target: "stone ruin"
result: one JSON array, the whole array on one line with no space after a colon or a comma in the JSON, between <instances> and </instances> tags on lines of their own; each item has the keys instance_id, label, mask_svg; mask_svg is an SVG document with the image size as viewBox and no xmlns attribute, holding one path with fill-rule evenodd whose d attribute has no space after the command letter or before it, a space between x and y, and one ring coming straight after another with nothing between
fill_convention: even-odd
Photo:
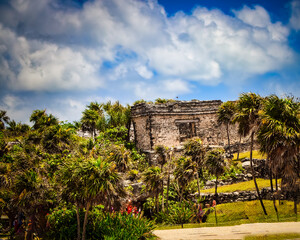
<instances>
[{"instance_id":1,"label":"stone ruin","mask_svg":"<svg viewBox=\"0 0 300 240\"><path fill-rule=\"evenodd\" d=\"M217 120L217 111L222 102L221 100L205 101L191 100L193 101L176 101L163 104L153 104L143 103L135 105L131 107L132 126L132 130L131 134L138 148L145 152L152 151L156 145L163 145L170 148L181 148L183 142L188 139L194 137L200 137L204 145L208 145L211 147L226 147L227 143L227 135L226 128L223 124L219 124ZM237 145L239 138L236 125L230 125L230 139L232 146ZM246 143L248 139L242 139L242 143Z\"/></svg>"}]
</instances>

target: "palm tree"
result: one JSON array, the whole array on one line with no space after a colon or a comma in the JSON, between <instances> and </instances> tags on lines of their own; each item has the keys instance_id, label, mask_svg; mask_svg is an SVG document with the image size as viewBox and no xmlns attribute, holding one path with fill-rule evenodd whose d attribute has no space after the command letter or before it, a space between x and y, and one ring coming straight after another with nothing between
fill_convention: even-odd
<instances>
[{"instance_id":1,"label":"palm tree","mask_svg":"<svg viewBox=\"0 0 300 240\"><path fill-rule=\"evenodd\" d=\"M161 166L161 172L164 173L163 168L163 167L167 162L168 155L169 153L168 148L161 145L157 145L154 150L157 155L157 160L158 164ZM162 211L164 211L164 186L162 186ZM169 172L168 170L167 177L167 196L168 194L169 186L170 178L169 180L170 176ZM168 200L168 195L167 198Z\"/></svg>"},{"instance_id":2,"label":"palm tree","mask_svg":"<svg viewBox=\"0 0 300 240\"><path fill-rule=\"evenodd\" d=\"M178 189L177 189L180 196L180 202L182 202L183 198L183 194L185 189L188 185L194 178L196 173L197 173L197 164L190 158L192 157L180 157L176 162L176 166L174 171L174 175L178 185Z\"/></svg>"},{"instance_id":3,"label":"palm tree","mask_svg":"<svg viewBox=\"0 0 300 240\"><path fill-rule=\"evenodd\" d=\"M218 195L217 193L218 177L222 175L225 171L225 170L224 151L221 149L213 149L208 152L206 156L205 166L210 174L214 175L216 177L215 188L215 196L217 202Z\"/></svg>"},{"instance_id":4,"label":"palm tree","mask_svg":"<svg viewBox=\"0 0 300 240\"><path fill-rule=\"evenodd\" d=\"M160 168L156 166L150 166L145 172L143 178L144 176L144 181L146 185L146 190L147 188L150 193L150 194L154 195L155 199L156 212L158 212L159 208L159 194L162 190L163 184L163 177L161 173L161 168Z\"/></svg>"},{"instance_id":5,"label":"palm tree","mask_svg":"<svg viewBox=\"0 0 300 240\"><path fill-rule=\"evenodd\" d=\"M283 178L282 180L294 194L294 209L297 215L297 198L299 195L299 187L297 184L297 180L299 179L298 158L300 147L300 120L299 116L300 112L300 104L291 97L287 97L282 99L275 95L268 96L264 103L263 108L260 114L262 122L258 132L258 140L260 144L260 151L267 154L270 164L272 172L277 174L278 170L282 169Z\"/></svg>"},{"instance_id":6,"label":"palm tree","mask_svg":"<svg viewBox=\"0 0 300 240\"><path fill-rule=\"evenodd\" d=\"M191 159L196 165L197 170L196 173L197 184L198 188L198 193L200 199L200 182L199 171L203 172L202 171L202 168L204 164L205 159L205 155L206 149L203 147L202 142L200 138L194 138L187 140L184 144L184 155L187 156L191 157Z\"/></svg>"},{"instance_id":7,"label":"palm tree","mask_svg":"<svg viewBox=\"0 0 300 240\"><path fill-rule=\"evenodd\" d=\"M258 95L254 93L244 93L241 94L237 103L237 114L235 115L234 122L237 122L239 125L239 129L244 131L240 131L246 136L250 133L250 164L252 172L253 179L259 200L263 209L265 216L267 213L262 200L256 180L253 164L252 154L253 150L254 136L258 128L260 119L258 113L261 107L262 102L262 98Z\"/></svg>"},{"instance_id":8,"label":"palm tree","mask_svg":"<svg viewBox=\"0 0 300 240\"><path fill-rule=\"evenodd\" d=\"M25 124L20 123L22 122L17 123L13 120L12 120L8 122L9 127L8 125L7 129L10 134L10 135L15 136L19 136L23 134L24 134L30 130L30 129L29 125Z\"/></svg>"},{"instance_id":9,"label":"palm tree","mask_svg":"<svg viewBox=\"0 0 300 240\"><path fill-rule=\"evenodd\" d=\"M42 130L43 132L44 127L46 127L56 125L59 123L57 118L51 114L46 114L46 110L34 110L31 116L30 117L30 122L33 122L33 124L32 128L36 130Z\"/></svg>"},{"instance_id":10,"label":"palm tree","mask_svg":"<svg viewBox=\"0 0 300 240\"><path fill-rule=\"evenodd\" d=\"M80 239L80 226L79 209L83 204L86 210L85 213L82 231L82 239L85 240L87 220L90 208L101 201L109 201L111 197L116 195L123 196L124 192L121 183L121 179L116 169L114 164L100 158L96 159L87 159L83 161L79 160L73 164L67 163L62 169L61 180L64 187L64 193L76 203L77 209L77 222L78 226L77 233L77 238Z\"/></svg>"},{"instance_id":11,"label":"palm tree","mask_svg":"<svg viewBox=\"0 0 300 240\"><path fill-rule=\"evenodd\" d=\"M82 112L82 116L81 121L83 130L88 130L91 134L91 135L94 139L96 136L96 125L99 120L101 117L97 111L95 110L90 109L86 109Z\"/></svg>"},{"instance_id":12,"label":"palm tree","mask_svg":"<svg viewBox=\"0 0 300 240\"><path fill-rule=\"evenodd\" d=\"M230 159L232 155L231 153L230 136L229 129L229 125L233 123L232 121L235 113L236 113L236 106L235 102L229 101L225 102L219 107L217 114L218 118L218 123L223 124L226 126L227 137L228 141L228 146L230 157Z\"/></svg>"},{"instance_id":13,"label":"palm tree","mask_svg":"<svg viewBox=\"0 0 300 240\"><path fill-rule=\"evenodd\" d=\"M5 123L8 124L10 119L6 114L6 111L2 110L0 110L0 130L6 129L5 128Z\"/></svg>"},{"instance_id":14,"label":"palm tree","mask_svg":"<svg viewBox=\"0 0 300 240\"><path fill-rule=\"evenodd\" d=\"M119 101L116 101L116 102L112 104L111 101L108 101L103 107L104 109L108 115L108 126L112 127L125 126L128 130L130 127L130 107L128 104L126 107L120 104Z\"/></svg>"}]
</instances>

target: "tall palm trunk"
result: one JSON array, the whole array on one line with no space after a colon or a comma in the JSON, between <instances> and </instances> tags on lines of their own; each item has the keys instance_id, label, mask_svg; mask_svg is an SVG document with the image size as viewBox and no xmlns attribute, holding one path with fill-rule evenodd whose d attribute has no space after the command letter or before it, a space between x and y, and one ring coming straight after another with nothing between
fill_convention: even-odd
<instances>
[{"instance_id":1,"label":"tall palm trunk","mask_svg":"<svg viewBox=\"0 0 300 240\"><path fill-rule=\"evenodd\" d=\"M276 172L275 177L275 181L276 187L275 185L276 192L276 196L278 200L278 204L280 205L280 198L278 186L278 176Z\"/></svg>"},{"instance_id":2,"label":"tall palm trunk","mask_svg":"<svg viewBox=\"0 0 300 240\"><path fill-rule=\"evenodd\" d=\"M167 189L166 204L166 210L168 214L169 211L168 206L169 192L170 178L170 172L168 171L167 185Z\"/></svg>"},{"instance_id":3,"label":"tall palm trunk","mask_svg":"<svg viewBox=\"0 0 300 240\"><path fill-rule=\"evenodd\" d=\"M199 201L201 199L200 190L200 183L198 169L197 170L196 176L197 178L197 185L198 189Z\"/></svg>"},{"instance_id":4,"label":"tall palm trunk","mask_svg":"<svg viewBox=\"0 0 300 240\"><path fill-rule=\"evenodd\" d=\"M251 133L250 151L250 163L253 179L257 193L259 200L263 209L265 215L267 215L267 213L261 197L258 186L256 180L255 173L253 165L252 153L253 151L253 146L254 132Z\"/></svg>"},{"instance_id":5,"label":"tall palm trunk","mask_svg":"<svg viewBox=\"0 0 300 240\"><path fill-rule=\"evenodd\" d=\"M226 124L227 135L228 141L228 145L230 157L230 159L232 159L231 148L230 140L229 129L229 123Z\"/></svg>"},{"instance_id":6,"label":"tall palm trunk","mask_svg":"<svg viewBox=\"0 0 300 240\"><path fill-rule=\"evenodd\" d=\"M237 162L239 160L240 148L242 135L240 133L240 136L238 146L237 158Z\"/></svg>"},{"instance_id":7,"label":"tall palm trunk","mask_svg":"<svg viewBox=\"0 0 300 240\"><path fill-rule=\"evenodd\" d=\"M165 209L164 206L164 186L162 182L162 211L163 213Z\"/></svg>"},{"instance_id":8,"label":"tall palm trunk","mask_svg":"<svg viewBox=\"0 0 300 240\"><path fill-rule=\"evenodd\" d=\"M218 182L218 178L216 178L215 187L215 199L218 204L218 197L217 188Z\"/></svg>"},{"instance_id":9,"label":"tall palm trunk","mask_svg":"<svg viewBox=\"0 0 300 240\"><path fill-rule=\"evenodd\" d=\"M81 237L80 232L81 232L80 230L81 226L80 221L80 211L79 204L77 201L76 205L76 209L77 223L77 240L80 240Z\"/></svg>"},{"instance_id":10,"label":"tall palm trunk","mask_svg":"<svg viewBox=\"0 0 300 240\"><path fill-rule=\"evenodd\" d=\"M294 212L296 216L296 221L298 221L298 216L297 205L297 201L298 195L297 197L298 193L297 195L298 190L297 192L294 192Z\"/></svg>"},{"instance_id":11,"label":"tall palm trunk","mask_svg":"<svg viewBox=\"0 0 300 240\"><path fill-rule=\"evenodd\" d=\"M88 219L88 215L90 206L90 201L88 201L86 205L86 210L83 224L82 239L83 240L87 239L86 238L86 228Z\"/></svg>"},{"instance_id":12,"label":"tall palm trunk","mask_svg":"<svg viewBox=\"0 0 300 240\"><path fill-rule=\"evenodd\" d=\"M272 197L274 209L276 213L277 219L277 221L279 221L279 217L278 210L276 204L276 200L274 194L273 182L272 171L270 167L269 174L270 182Z\"/></svg>"},{"instance_id":13,"label":"tall palm trunk","mask_svg":"<svg viewBox=\"0 0 300 240\"><path fill-rule=\"evenodd\" d=\"M155 200L156 210L157 214L159 211L159 192L157 188Z\"/></svg>"}]
</instances>

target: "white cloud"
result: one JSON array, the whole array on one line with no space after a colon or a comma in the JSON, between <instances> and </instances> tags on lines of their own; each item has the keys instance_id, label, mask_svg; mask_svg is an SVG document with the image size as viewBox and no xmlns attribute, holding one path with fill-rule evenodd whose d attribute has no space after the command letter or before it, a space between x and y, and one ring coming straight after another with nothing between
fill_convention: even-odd
<instances>
[{"instance_id":1,"label":"white cloud","mask_svg":"<svg viewBox=\"0 0 300 240\"><path fill-rule=\"evenodd\" d=\"M135 69L140 76L146 79L149 79L153 77L153 74L146 66L139 64L138 63Z\"/></svg>"},{"instance_id":2,"label":"white cloud","mask_svg":"<svg viewBox=\"0 0 300 240\"><path fill-rule=\"evenodd\" d=\"M246 6L242 9L234 12L235 16L229 16L218 10L210 10L201 7L195 8L191 15L180 12L172 17L167 17L163 8L154 0L145 1L137 0L102 0L88 1L80 8L63 6L61 1L43 0L12 0L8 8L0 8L0 76L11 89L42 91L58 91L67 90L86 91L87 89L110 88L113 80L114 86L119 92L131 85L136 97L143 98L165 94L169 97L188 92L190 83L196 81L205 85L216 85L222 83L231 85L244 82L253 76L279 70L294 60L294 53L288 46L289 29L280 22L272 23L268 12L260 6L250 8ZM294 10L290 23L296 25L299 1L293 1ZM164 91L157 86L164 86ZM102 63L108 63L109 67Z\"/></svg>"},{"instance_id":3,"label":"white cloud","mask_svg":"<svg viewBox=\"0 0 300 240\"><path fill-rule=\"evenodd\" d=\"M258 5L256 5L253 10L247 6L243 6L245 7L241 10L239 11L234 11L238 19L242 20L243 22L255 27L259 27L264 28L271 24L271 20L269 15L267 11L262 7Z\"/></svg>"},{"instance_id":4,"label":"white cloud","mask_svg":"<svg viewBox=\"0 0 300 240\"><path fill-rule=\"evenodd\" d=\"M41 42L34 40L29 40L23 37L19 37L10 30L5 28L0 23L0 39L1 53L0 61L4 64L0 66L0 73L2 78L8 80L7 84L11 89L22 90L35 90L50 91L78 89L88 89L101 86L102 84L102 79L97 76L99 65L88 60L82 53L67 47L60 47L54 44Z\"/></svg>"},{"instance_id":5,"label":"white cloud","mask_svg":"<svg viewBox=\"0 0 300 240\"><path fill-rule=\"evenodd\" d=\"M168 79L166 80L161 80L155 83L150 84L144 82L140 82L134 85L134 92L138 99L143 99L152 100L160 97L161 98L174 98L179 95L182 94L190 92L190 88L186 82L181 80L182 79Z\"/></svg>"},{"instance_id":6,"label":"white cloud","mask_svg":"<svg viewBox=\"0 0 300 240\"><path fill-rule=\"evenodd\" d=\"M292 0L291 6L292 10L292 14L290 19L290 23L291 27L297 31L299 31L300 29L300 1L298 0L294 0L293 2Z\"/></svg>"},{"instance_id":7,"label":"white cloud","mask_svg":"<svg viewBox=\"0 0 300 240\"><path fill-rule=\"evenodd\" d=\"M7 111L7 116L9 116L11 120L13 120L18 121L16 122L22 121L25 123L29 124L29 118L31 114L32 110L30 106L28 106L26 101L25 100L25 99L19 97L12 94L5 94L1 100L0 98L0 109L3 110Z\"/></svg>"}]
</instances>

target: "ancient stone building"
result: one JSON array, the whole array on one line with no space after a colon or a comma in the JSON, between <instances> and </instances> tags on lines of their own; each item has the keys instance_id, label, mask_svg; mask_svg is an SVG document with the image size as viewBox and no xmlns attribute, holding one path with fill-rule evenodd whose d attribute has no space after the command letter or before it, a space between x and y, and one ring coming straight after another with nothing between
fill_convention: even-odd
<instances>
[{"instance_id":1,"label":"ancient stone building","mask_svg":"<svg viewBox=\"0 0 300 240\"><path fill-rule=\"evenodd\" d=\"M144 151L152 151L156 145L163 145L169 147L180 147L186 139L194 137L200 137L205 145L224 146L227 144L227 135L225 126L217 123L217 111L222 102L221 100L207 101L202 101L195 100L191 101L177 101L164 104L151 104L143 103L132 106L131 110L132 118L134 139L138 148ZM231 142L236 144L238 140L237 128L233 124L230 128Z\"/></svg>"}]
</instances>

